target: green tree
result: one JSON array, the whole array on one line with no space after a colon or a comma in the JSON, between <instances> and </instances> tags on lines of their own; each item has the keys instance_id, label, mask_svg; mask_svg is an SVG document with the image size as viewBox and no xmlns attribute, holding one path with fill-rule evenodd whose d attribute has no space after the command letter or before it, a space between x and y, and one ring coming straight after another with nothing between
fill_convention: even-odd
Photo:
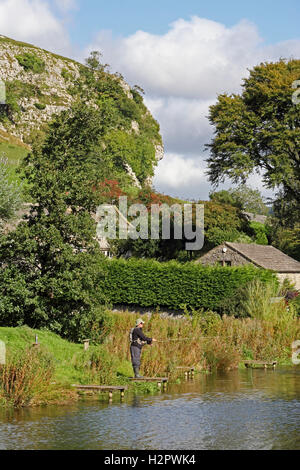
<instances>
[{"instance_id":1,"label":"green tree","mask_svg":"<svg viewBox=\"0 0 300 470\"><path fill-rule=\"evenodd\" d=\"M88 104L94 103L101 114L102 121L105 125L103 131L104 138L102 144L105 155L110 157L119 174L118 180L122 174L127 173L127 164L131 167L142 185L146 182L148 177L154 175L154 169L157 164L155 156L155 145L162 143L158 124L149 113L143 102L142 90L135 86L132 90L127 87L121 75L108 73L107 69L108 65L101 64L101 53L94 51L86 61L87 67L82 66L80 70L80 77L75 81L70 89L73 96L77 97L80 104L84 103Z\"/></svg>"},{"instance_id":2,"label":"green tree","mask_svg":"<svg viewBox=\"0 0 300 470\"><path fill-rule=\"evenodd\" d=\"M292 96L295 91L292 87L293 83L300 78L300 60L281 60L275 63L263 63L251 69L249 78L244 80L242 93L238 95L220 95L216 104L210 107L209 120L215 128L215 135L208 147L211 153L208 162L210 180L214 185L223 182L226 176L236 183L245 182L248 176L255 170L262 171L264 183L268 188L283 188L286 194L292 199L299 202L300 198L300 158L299 154L300 132L300 106L293 103Z\"/></svg>"},{"instance_id":3,"label":"green tree","mask_svg":"<svg viewBox=\"0 0 300 470\"><path fill-rule=\"evenodd\" d=\"M73 340L78 340L97 333L103 311L99 312L98 307L105 303L105 295L98 286L103 275L102 268L103 257L95 240L96 230L95 223L91 216L98 204L99 198L93 187L101 176L101 147L100 142L103 125L96 110L83 106L75 108L61 114L49 127L49 132L44 142L36 146L32 152L25 158L24 173L29 185L29 195L35 202L28 221L20 224L15 232L3 237L0 244L0 290L1 294L0 311L0 324L13 326L24 324L37 328L46 327Z\"/></svg>"},{"instance_id":4,"label":"green tree","mask_svg":"<svg viewBox=\"0 0 300 470\"><path fill-rule=\"evenodd\" d=\"M254 238L255 243L262 245L268 245L268 241L269 227L266 225L259 222L254 222L254 221L250 223L250 227L253 232Z\"/></svg>"},{"instance_id":5,"label":"green tree","mask_svg":"<svg viewBox=\"0 0 300 470\"><path fill-rule=\"evenodd\" d=\"M273 206L273 215L270 226L270 238L272 244L290 256L300 261L300 207L299 202L290 198L284 191L280 191L277 195L277 198Z\"/></svg>"},{"instance_id":6,"label":"green tree","mask_svg":"<svg viewBox=\"0 0 300 470\"><path fill-rule=\"evenodd\" d=\"M247 184L242 184L236 188L227 190L215 191L210 193L210 199L215 202L223 204L228 204L238 208L244 211L255 214L268 215L269 209L266 205L263 197L258 189L253 189L246 185Z\"/></svg>"}]
</instances>

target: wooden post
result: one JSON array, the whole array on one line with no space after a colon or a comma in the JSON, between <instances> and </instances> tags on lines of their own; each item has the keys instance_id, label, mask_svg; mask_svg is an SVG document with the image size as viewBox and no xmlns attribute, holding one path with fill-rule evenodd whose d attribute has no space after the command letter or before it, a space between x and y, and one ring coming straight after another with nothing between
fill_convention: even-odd
<instances>
[{"instance_id":1,"label":"wooden post","mask_svg":"<svg viewBox=\"0 0 300 470\"><path fill-rule=\"evenodd\" d=\"M4 342L0 340L0 365L5 365L6 363L6 346Z\"/></svg>"},{"instance_id":2,"label":"wooden post","mask_svg":"<svg viewBox=\"0 0 300 470\"><path fill-rule=\"evenodd\" d=\"M90 339L87 339L83 341L84 345L84 351L87 351L88 350L90 345L89 342L90 344Z\"/></svg>"},{"instance_id":3,"label":"wooden post","mask_svg":"<svg viewBox=\"0 0 300 470\"><path fill-rule=\"evenodd\" d=\"M185 374L185 378L187 381L189 373L186 371Z\"/></svg>"},{"instance_id":4,"label":"wooden post","mask_svg":"<svg viewBox=\"0 0 300 470\"><path fill-rule=\"evenodd\" d=\"M37 348L41 345L38 343L38 337L39 336L35 335L35 343L33 343L33 347Z\"/></svg>"},{"instance_id":5,"label":"wooden post","mask_svg":"<svg viewBox=\"0 0 300 470\"><path fill-rule=\"evenodd\" d=\"M111 402L113 397L113 393L112 390L109 390L109 401Z\"/></svg>"}]
</instances>

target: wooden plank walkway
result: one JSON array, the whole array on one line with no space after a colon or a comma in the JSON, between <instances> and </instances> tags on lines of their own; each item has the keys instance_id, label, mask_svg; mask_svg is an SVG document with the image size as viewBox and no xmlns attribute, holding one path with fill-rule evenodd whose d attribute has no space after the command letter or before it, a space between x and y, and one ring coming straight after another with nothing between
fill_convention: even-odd
<instances>
[{"instance_id":1,"label":"wooden plank walkway","mask_svg":"<svg viewBox=\"0 0 300 470\"><path fill-rule=\"evenodd\" d=\"M250 360L246 360L248 361L244 361L244 363L247 368L252 367L250 368L255 368L256 366L261 367L267 368L269 366L275 368L277 364L277 361L262 361Z\"/></svg>"},{"instance_id":2,"label":"wooden plank walkway","mask_svg":"<svg viewBox=\"0 0 300 470\"><path fill-rule=\"evenodd\" d=\"M120 391L120 394L121 398L124 398L125 392L126 391L128 387L126 386L110 386L104 385L106 386L94 385L75 385L75 384L71 386L79 390L87 391L91 391L98 392L105 391L109 392L109 400L112 400L113 392L116 391Z\"/></svg>"},{"instance_id":3,"label":"wooden plank walkway","mask_svg":"<svg viewBox=\"0 0 300 470\"><path fill-rule=\"evenodd\" d=\"M167 386L168 381L168 377L141 377L139 378L130 378L131 381L138 382L157 382L159 390L160 389L161 389L162 384L165 391Z\"/></svg>"}]
</instances>

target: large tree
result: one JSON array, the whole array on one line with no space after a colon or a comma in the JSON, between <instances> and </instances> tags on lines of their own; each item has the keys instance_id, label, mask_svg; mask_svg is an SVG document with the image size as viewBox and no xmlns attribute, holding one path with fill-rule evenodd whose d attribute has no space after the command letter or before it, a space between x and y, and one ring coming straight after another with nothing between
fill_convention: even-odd
<instances>
[{"instance_id":1,"label":"large tree","mask_svg":"<svg viewBox=\"0 0 300 470\"><path fill-rule=\"evenodd\" d=\"M215 134L213 140L208 146L211 153L208 162L210 180L215 186L229 177L234 183L245 182L254 170L262 172L265 185L270 188L282 189L285 195L299 204L300 198L300 156L299 152L300 142L300 105L293 98L297 92L295 88L300 77L300 60L281 60L275 63L262 63L251 70L248 78L244 80L241 94L223 94L219 96L216 104L210 107L209 120L215 128Z\"/></svg>"},{"instance_id":2,"label":"large tree","mask_svg":"<svg viewBox=\"0 0 300 470\"><path fill-rule=\"evenodd\" d=\"M92 188L102 176L101 166L101 137L103 133L103 126L97 110L81 105L61 114L49 127L49 131L43 143L36 146L24 160L24 173L29 185L29 195L35 203L27 221L20 224L16 231L2 238L0 244L0 325L13 326L25 324L37 328L46 327L75 341L98 333L102 316L97 307L105 302L105 295L98 286L102 275L102 266L103 259L96 239L96 226L90 214L95 211L99 201L98 195Z\"/></svg>"}]
</instances>

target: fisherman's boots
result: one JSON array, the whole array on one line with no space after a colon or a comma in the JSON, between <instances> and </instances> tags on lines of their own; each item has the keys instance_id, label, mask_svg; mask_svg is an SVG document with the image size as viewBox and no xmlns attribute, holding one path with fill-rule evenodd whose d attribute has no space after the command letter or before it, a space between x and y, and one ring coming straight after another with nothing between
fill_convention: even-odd
<instances>
[{"instance_id":1,"label":"fisherman's boots","mask_svg":"<svg viewBox=\"0 0 300 470\"><path fill-rule=\"evenodd\" d=\"M135 378L142 378L141 374L140 376L139 373L139 368L140 367L137 366L133 367L135 375Z\"/></svg>"}]
</instances>

